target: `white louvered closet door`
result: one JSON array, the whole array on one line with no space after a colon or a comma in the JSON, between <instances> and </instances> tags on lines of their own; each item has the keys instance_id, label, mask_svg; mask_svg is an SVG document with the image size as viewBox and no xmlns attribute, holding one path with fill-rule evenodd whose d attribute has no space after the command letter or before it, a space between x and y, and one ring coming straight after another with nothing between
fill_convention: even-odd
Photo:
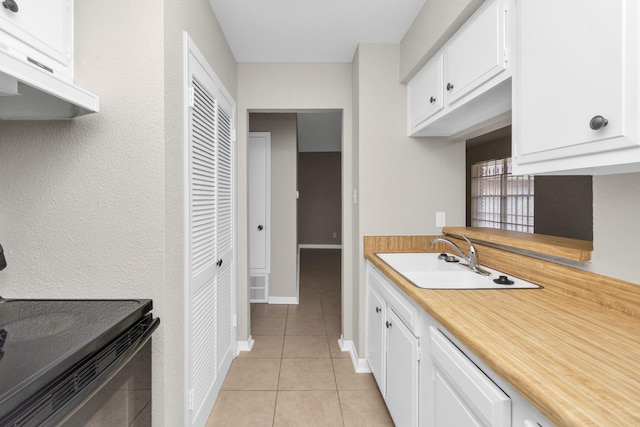
<instances>
[{"instance_id":1,"label":"white louvered closet door","mask_svg":"<svg viewBox=\"0 0 640 427\"><path fill-rule=\"evenodd\" d=\"M190 39L187 43L189 88L188 115L188 282L186 324L187 376L187 425L204 427L234 355L234 332L233 223L233 132L234 104Z\"/></svg>"}]
</instances>

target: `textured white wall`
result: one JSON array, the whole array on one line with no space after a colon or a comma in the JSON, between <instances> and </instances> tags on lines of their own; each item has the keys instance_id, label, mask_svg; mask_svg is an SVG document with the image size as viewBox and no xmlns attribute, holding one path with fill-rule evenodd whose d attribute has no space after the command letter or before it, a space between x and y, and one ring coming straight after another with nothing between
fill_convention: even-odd
<instances>
[{"instance_id":1,"label":"textured white wall","mask_svg":"<svg viewBox=\"0 0 640 427\"><path fill-rule=\"evenodd\" d=\"M88 0L77 3L76 83L100 96L100 113L69 121L1 121L0 126L0 211L0 235L8 253L10 267L0 275L2 294L14 297L153 297L155 285L163 280L164 181L162 47L162 11L150 11L153 1L142 1L128 7L127 15L117 11L121 6ZM136 16L145 16L145 32L133 38L122 32L115 31L108 37L98 34L95 27L116 28L137 25ZM133 78L140 70L146 70L145 79Z\"/></svg>"},{"instance_id":2,"label":"textured white wall","mask_svg":"<svg viewBox=\"0 0 640 427\"><path fill-rule=\"evenodd\" d=\"M207 0L195 0L184 3L167 0L161 8L156 0L141 0L137 2L82 0L75 2L75 59L76 83L100 96L100 113L70 121L0 122L0 240L6 251L10 267L0 273L0 296L9 297L42 298L152 298L161 323L153 338L153 424L159 426L183 425L184 348L179 337L183 336L183 161L182 152L183 130L182 96L183 30L187 29L230 93L237 95L236 65ZM173 337L165 343L165 335Z\"/></svg>"},{"instance_id":3,"label":"textured white wall","mask_svg":"<svg viewBox=\"0 0 640 427\"><path fill-rule=\"evenodd\" d=\"M84 0L75 2L75 59L76 83L100 96L100 113L69 121L0 122L0 240L7 250L9 267L0 274L0 294L6 297L44 298L153 298L156 313L163 321L153 337L154 391L155 420L162 407L163 385L162 380L165 318L164 289L165 252L164 247L164 176L163 11L154 0L142 0L138 2Z\"/></svg>"}]
</instances>

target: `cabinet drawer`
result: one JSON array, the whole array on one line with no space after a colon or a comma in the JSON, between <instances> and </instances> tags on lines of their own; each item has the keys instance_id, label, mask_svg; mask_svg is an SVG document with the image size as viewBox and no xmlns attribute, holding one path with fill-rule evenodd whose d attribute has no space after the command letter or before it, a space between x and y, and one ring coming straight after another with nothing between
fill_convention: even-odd
<instances>
[{"instance_id":1,"label":"cabinet drawer","mask_svg":"<svg viewBox=\"0 0 640 427\"><path fill-rule=\"evenodd\" d=\"M409 302L408 297L404 296L395 286L382 276L382 274L370 264L368 268L369 282L393 310L401 320L402 320L415 336L419 336L416 307Z\"/></svg>"},{"instance_id":2,"label":"cabinet drawer","mask_svg":"<svg viewBox=\"0 0 640 427\"><path fill-rule=\"evenodd\" d=\"M469 410L469 417L478 419L477 425L487 425L493 427L511 427L511 399L453 344L444 334L434 327L430 327L430 352L437 371L442 371L444 383L451 391L450 395L456 397L451 401L463 402Z\"/></svg>"}]
</instances>

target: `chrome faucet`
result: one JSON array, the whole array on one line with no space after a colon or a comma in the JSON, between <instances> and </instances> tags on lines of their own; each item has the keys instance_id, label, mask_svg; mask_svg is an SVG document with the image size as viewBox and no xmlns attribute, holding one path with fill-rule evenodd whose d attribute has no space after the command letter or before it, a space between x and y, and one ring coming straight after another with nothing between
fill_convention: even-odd
<instances>
[{"instance_id":1,"label":"chrome faucet","mask_svg":"<svg viewBox=\"0 0 640 427\"><path fill-rule=\"evenodd\" d=\"M476 273L484 275L489 275L490 273L479 266L477 260L477 250L471 242L465 235L461 236L469 243L469 255L467 256L455 243L443 238L434 238L430 243L431 248L435 244L439 242L443 243L448 245L456 251L460 257L464 259L468 264L461 264Z\"/></svg>"}]
</instances>

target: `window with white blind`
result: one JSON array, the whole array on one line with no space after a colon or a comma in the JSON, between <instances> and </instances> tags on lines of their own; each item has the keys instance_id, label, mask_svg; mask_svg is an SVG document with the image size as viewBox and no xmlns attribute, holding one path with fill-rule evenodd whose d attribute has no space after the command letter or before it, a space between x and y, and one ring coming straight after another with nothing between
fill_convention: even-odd
<instances>
[{"instance_id":1,"label":"window with white blind","mask_svg":"<svg viewBox=\"0 0 640 427\"><path fill-rule=\"evenodd\" d=\"M515 176L511 175L511 158L484 161L473 164L471 172L471 225L477 227L486 227L534 233L534 179L533 175Z\"/></svg>"}]
</instances>

